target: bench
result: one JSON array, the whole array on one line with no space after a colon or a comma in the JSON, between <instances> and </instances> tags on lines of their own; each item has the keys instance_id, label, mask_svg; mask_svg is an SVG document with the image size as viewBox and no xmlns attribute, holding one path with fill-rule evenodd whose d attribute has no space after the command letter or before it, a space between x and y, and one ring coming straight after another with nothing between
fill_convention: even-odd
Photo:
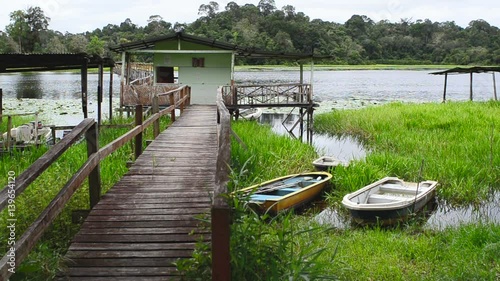
<instances>
[{"instance_id":1,"label":"bench","mask_svg":"<svg viewBox=\"0 0 500 281\"><path fill-rule=\"evenodd\" d=\"M381 192L394 193L407 194L411 194L415 195L417 191L416 187L405 187L398 184L383 184L379 187ZM421 187L419 188L418 193L419 193L427 187Z\"/></svg>"},{"instance_id":2,"label":"bench","mask_svg":"<svg viewBox=\"0 0 500 281\"><path fill-rule=\"evenodd\" d=\"M413 200L414 198L415 197L405 196L395 196L376 194L370 194L368 198L368 202L367 203L377 204L378 203L389 203L402 201L407 200Z\"/></svg>"},{"instance_id":3,"label":"bench","mask_svg":"<svg viewBox=\"0 0 500 281\"><path fill-rule=\"evenodd\" d=\"M283 196L278 195L274 195L260 194L254 194L250 196L250 201L256 201L263 202L269 200L276 200L282 197Z\"/></svg>"}]
</instances>

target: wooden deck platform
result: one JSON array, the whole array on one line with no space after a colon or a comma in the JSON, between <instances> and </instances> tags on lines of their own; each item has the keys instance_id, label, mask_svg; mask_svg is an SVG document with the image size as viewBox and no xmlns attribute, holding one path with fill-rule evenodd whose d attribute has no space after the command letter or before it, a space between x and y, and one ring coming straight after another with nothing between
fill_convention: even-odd
<instances>
[{"instance_id":1,"label":"wooden deck platform","mask_svg":"<svg viewBox=\"0 0 500 281\"><path fill-rule=\"evenodd\" d=\"M178 274L173 263L179 258L190 257L197 240L210 240L210 225L203 225L201 218L209 218L213 189L214 191L217 154L217 115L215 106L191 106L186 108L182 116L152 142L120 181L107 192L91 212L73 241L66 256L67 260L66 267L59 277L64 280L175 280Z\"/></svg>"}]
</instances>

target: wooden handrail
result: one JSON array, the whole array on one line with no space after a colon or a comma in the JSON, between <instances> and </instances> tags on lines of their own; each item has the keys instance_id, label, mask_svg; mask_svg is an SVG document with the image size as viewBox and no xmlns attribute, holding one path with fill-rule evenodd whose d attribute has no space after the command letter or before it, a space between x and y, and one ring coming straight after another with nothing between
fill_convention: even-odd
<instances>
[{"instance_id":1,"label":"wooden handrail","mask_svg":"<svg viewBox=\"0 0 500 281\"><path fill-rule=\"evenodd\" d=\"M86 119L77 126L67 136L57 143L48 151L34 162L31 166L16 178L15 193L19 194L24 191L29 184L30 184L66 151L73 144L94 124L93 119ZM8 195L9 185L6 185L0 192L0 211L4 209L9 198Z\"/></svg>"},{"instance_id":2,"label":"wooden handrail","mask_svg":"<svg viewBox=\"0 0 500 281\"><path fill-rule=\"evenodd\" d=\"M142 132L161 117L175 110L176 106L182 106L189 101L189 94L184 97L179 99L175 104L151 116L140 125L136 126L122 136L100 149L98 149L96 122L92 119L85 119L78 125L71 132L36 161L16 179L16 183L14 187L15 193L17 195L24 191L35 179L53 163L73 144L84 134L87 139L88 159L64 186L39 216L28 228L15 243L15 267L19 266L28 255L37 242L56 217L59 215L72 196L85 180L89 176L89 185L98 185L96 186L89 186L90 200L91 207L95 206L100 198L100 187L99 164L103 159L124 145ZM0 261L0 280L7 280L12 274L10 261L11 257L9 255L12 251L8 251ZM9 190L12 186L7 185L0 193L0 211L6 207L9 199Z\"/></svg>"},{"instance_id":3,"label":"wooden handrail","mask_svg":"<svg viewBox=\"0 0 500 281\"><path fill-rule=\"evenodd\" d=\"M230 114L222 99L222 89L219 88L217 97L218 131L218 149L216 169L216 178L211 211L212 237L212 280L217 281L227 281L231 280L230 258L230 209L225 196L228 192L227 187L227 183L229 179L230 147Z\"/></svg>"}]
</instances>

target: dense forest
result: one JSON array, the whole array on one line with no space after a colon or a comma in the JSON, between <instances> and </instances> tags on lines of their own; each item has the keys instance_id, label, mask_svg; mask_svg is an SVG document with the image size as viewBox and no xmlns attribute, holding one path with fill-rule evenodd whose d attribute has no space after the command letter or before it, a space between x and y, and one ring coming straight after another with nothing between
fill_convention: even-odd
<instances>
[{"instance_id":1,"label":"dense forest","mask_svg":"<svg viewBox=\"0 0 500 281\"><path fill-rule=\"evenodd\" d=\"M500 29L481 19L471 21L467 27L458 26L454 21L442 22L434 22L429 19L422 20L402 19L398 22L381 21L376 22L363 15L354 15L344 23L339 23L310 18L289 4L280 9L276 7L274 0L261 0L258 5L248 4L241 6L232 1L223 8L213 1L200 6L198 12L199 18L191 23L170 23L159 15L150 15L147 26L137 26L128 18L119 24L109 24L101 28L79 34L63 33L49 29L50 20L39 7L31 7L25 10L13 11L10 15L10 23L0 35L0 53L13 53L18 52L75 53L84 52L112 56L118 55L109 52L107 47L122 43L170 33L176 31L183 30L188 33L244 46L273 51L301 52L332 56L326 63L347 64L393 63L398 64L476 64L495 65L500 64ZM265 63L276 63L271 60Z\"/></svg>"}]
</instances>

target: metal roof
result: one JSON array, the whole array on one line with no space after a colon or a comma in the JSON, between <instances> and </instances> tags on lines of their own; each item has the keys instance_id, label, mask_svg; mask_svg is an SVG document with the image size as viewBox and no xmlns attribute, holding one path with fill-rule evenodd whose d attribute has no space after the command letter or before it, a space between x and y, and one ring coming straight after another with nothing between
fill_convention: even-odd
<instances>
[{"instance_id":1,"label":"metal roof","mask_svg":"<svg viewBox=\"0 0 500 281\"><path fill-rule=\"evenodd\" d=\"M453 74L474 73L498 72L500 72L500 67L494 67L496 66L489 67L485 67L475 66L473 67L458 67L442 71L429 73L430 74L434 75Z\"/></svg>"},{"instance_id":2,"label":"metal roof","mask_svg":"<svg viewBox=\"0 0 500 281\"><path fill-rule=\"evenodd\" d=\"M177 40L179 39L187 42L191 42L224 50L230 50L234 51L236 56L240 57L263 58L294 59L319 58L331 58L331 56L317 56L311 53L298 53L276 52L261 50L253 48L239 46L234 44L214 40L209 38L191 35L181 32L178 32L166 35L133 42L125 43L116 46L110 47L110 50L117 52L123 52L137 50L144 50L153 49L157 42L172 40Z\"/></svg>"},{"instance_id":3,"label":"metal roof","mask_svg":"<svg viewBox=\"0 0 500 281\"><path fill-rule=\"evenodd\" d=\"M0 54L0 73L15 72L40 71L65 70L72 69L80 69L86 63L88 68L95 68L102 64L106 67L114 66L115 62L109 58L102 58L99 56L82 53L78 54Z\"/></svg>"}]
</instances>

